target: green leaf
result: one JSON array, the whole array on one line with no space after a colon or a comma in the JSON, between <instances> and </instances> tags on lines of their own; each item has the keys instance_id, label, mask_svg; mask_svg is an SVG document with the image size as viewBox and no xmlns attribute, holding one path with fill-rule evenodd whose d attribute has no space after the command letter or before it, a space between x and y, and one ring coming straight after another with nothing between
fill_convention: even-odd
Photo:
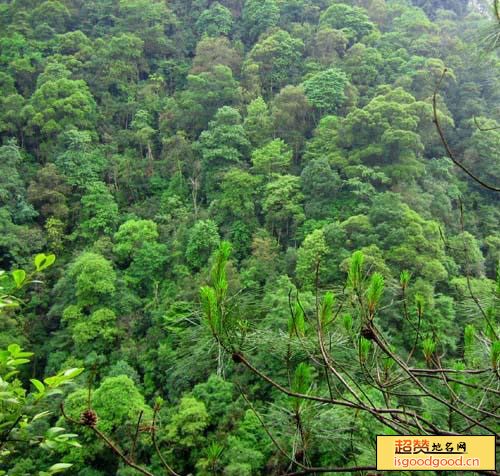
<instances>
[{"instance_id":1,"label":"green leaf","mask_svg":"<svg viewBox=\"0 0 500 476\"><path fill-rule=\"evenodd\" d=\"M71 433L66 433L62 435L59 435L57 438L57 439L63 441L65 441L69 439L70 438L76 438L80 435L72 433Z\"/></svg>"},{"instance_id":2,"label":"green leaf","mask_svg":"<svg viewBox=\"0 0 500 476\"><path fill-rule=\"evenodd\" d=\"M51 389L46 395L48 396L59 395L63 394L63 391L59 389Z\"/></svg>"},{"instance_id":3,"label":"green leaf","mask_svg":"<svg viewBox=\"0 0 500 476\"><path fill-rule=\"evenodd\" d=\"M375 310L379 303L383 293L384 287L384 280L383 276L379 273L374 273L371 277L371 281L366 293L370 312L372 316Z\"/></svg>"},{"instance_id":4,"label":"green leaf","mask_svg":"<svg viewBox=\"0 0 500 476\"><path fill-rule=\"evenodd\" d=\"M47 432L47 434L51 435L51 436L65 431L65 428L61 427L51 427Z\"/></svg>"},{"instance_id":5,"label":"green leaf","mask_svg":"<svg viewBox=\"0 0 500 476\"><path fill-rule=\"evenodd\" d=\"M8 349L9 353L13 356L17 356L20 351L21 351L21 347L17 344L10 344L8 347Z\"/></svg>"},{"instance_id":6,"label":"green leaf","mask_svg":"<svg viewBox=\"0 0 500 476\"><path fill-rule=\"evenodd\" d=\"M361 360L366 361L368 357L368 355L371 349L372 345L371 341L366 339L363 337L361 337L360 344L360 348Z\"/></svg>"},{"instance_id":7,"label":"green leaf","mask_svg":"<svg viewBox=\"0 0 500 476\"><path fill-rule=\"evenodd\" d=\"M352 316L348 314L347 314L343 316L343 324L344 328L347 332L351 332L352 330L353 323Z\"/></svg>"},{"instance_id":8,"label":"green leaf","mask_svg":"<svg viewBox=\"0 0 500 476\"><path fill-rule=\"evenodd\" d=\"M45 450L51 451L54 450L57 446L57 445L54 441L48 440L47 440L40 444L40 447ZM48 474L50 473L46 473L44 474Z\"/></svg>"},{"instance_id":9,"label":"green leaf","mask_svg":"<svg viewBox=\"0 0 500 476\"><path fill-rule=\"evenodd\" d=\"M295 305L294 311L291 315L288 323L289 337L292 338L296 335L300 336L304 336L305 332L305 322L303 309L301 305L297 302Z\"/></svg>"},{"instance_id":10,"label":"green leaf","mask_svg":"<svg viewBox=\"0 0 500 476\"><path fill-rule=\"evenodd\" d=\"M17 288L21 288L21 287L25 281L26 277L26 273L23 269L20 269L16 270L11 273L14 280L16 284Z\"/></svg>"},{"instance_id":11,"label":"green leaf","mask_svg":"<svg viewBox=\"0 0 500 476\"><path fill-rule=\"evenodd\" d=\"M37 270L38 271L42 271L47 268L53 264L55 260L55 256L54 254L48 255L42 253L35 256L34 263Z\"/></svg>"},{"instance_id":12,"label":"green leaf","mask_svg":"<svg viewBox=\"0 0 500 476\"><path fill-rule=\"evenodd\" d=\"M43 270L49 267L55 262L56 256L53 254L46 256L46 260L44 264L42 265L41 270Z\"/></svg>"},{"instance_id":13,"label":"green leaf","mask_svg":"<svg viewBox=\"0 0 500 476\"><path fill-rule=\"evenodd\" d=\"M43 262L45 262L46 258L46 255L42 253L38 254L37 254L34 259L34 263L37 270L38 271L40 271L40 268Z\"/></svg>"},{"instance_id":14,"label":"green leaf","mask_svg":"<svg viewBox=\"0 0 500 476\"><path fill-rule=\"evenodd\" d=\"M73 466L72 464L66 463L58 463L56 464L55 464L49 468L49 473L52 474L53 474L65 471L67 469Z\"/></svg>"},{"instance_id":15,"label":"green leaf","mask_svg":"<svg viewBox=\"0 0 500 476\"><path fill-rule=\"evenodd\" d=\"M5 381L6 381L12 377L20 373L19 372L18 370L14 370L8 373L3 377Z\"/></svg>"},{"instance_id":16,"label":"green leaf","mask_svg":"<svg viewBox=\"0 0 500 476\"><path fill-rule=\"evenodd\" d=\"M331 322L333 315L334 296L332 292L327 292L324 297L321 313L321 324L324 328Z\"/></svg>"},{"instance_id":17,"label":"green leaf","mask_svg":"<svg viewBox=\"0 0 500 476\"><path fill-rule=\"evenodd\" d=\"M22 365L26 363L28 363L31 361L28 359L15 359L9 361L9 365L16 366Z\"/></svg>"},{"instance_id":18,"label":"green leaf","mask_svg":"<svg viewBox=\"0 0 500 476\"><path fill-rule=\"evenodd\" d=\"M14 398L8 398L2 401L5 403L10 403L16 405L18 405L20 403L19 400L18 400Z\"/></svg>"},{"instance_id":19,"label":"green leaf","mask_svg":"<svg viewBox=\"0 0 500 476\"><path fill-rule=\"evenodd\" d=\"M43 383L36 379L31 379L30 382L36 387L40 394L44 393L45 391L45 387Z\"/></svg>"},{"instance_id":20,"label":"green leaf","mask_svg":"<svg viewBox=\"0 0 500 476\"><path fill-rule=\"evenodd\" d=\"M357 251L353 253L351 260L350 268L349 270L347 283L352 289L356 291L361 283L363 275L362 274L364 260L364 256L361 251Z\"/></svg>"},{"instance_id":21,"label":"green leaf","mask_svg":"<svg viewBox=\"0 0 500 476\"><path fill-rule=\"evenodd\" d=\"M84 369L82 368L72 368L65 371L64 370L63 376L69 378L73 378L79 375L83 372Z\"/></svg>"},{"instance_id":22,"label":"green leaf","mask_svg":"<svg viewBox=\"0 0 500 476\"><path fill-rule=\"evenodd\" d=\"M74 447L81 448L82 446L78 441L74 440L69 440L65 442L66 444Z\"/></svg>"},{"instance_id":23,"label":"green leaf","mask_svg":"<svg viewBox=\"0 0 500 476\"><path fill-rule=\"evenodd\" d=\"M48 411L45 411L35 415L32 420L33 421L35 421L41 418L43 418L50 415L52 413Z\"/></svg>"}]
</instances>

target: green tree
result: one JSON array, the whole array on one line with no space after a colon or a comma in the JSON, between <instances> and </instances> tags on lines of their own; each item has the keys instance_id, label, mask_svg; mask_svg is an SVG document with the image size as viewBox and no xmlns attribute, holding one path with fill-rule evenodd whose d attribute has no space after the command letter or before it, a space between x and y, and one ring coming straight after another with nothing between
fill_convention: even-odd
<instances>
[{"instance_id":1,"label":"green tree","mask_svg":"<svg viewBox=\"0 0 500 476\"><path fill-rule=\"evenodd\" d=\"M64 33L70 22L70 13L67 7L62 2L51 0L43 2L31 12L31 19L35 32L40 32L44 26L48 26L52 34L60 33Z\"/></svg>"},{"instance_id":2,"label":"green tree","mask_svg":"<svg viewBox=\"0 0 500 476\"><path fill-rule=\"evenodd\" d=\"M210 72L204 72L187 76L187 89L179 94L175 101L169 101L166 106L165 115L169 120L166 126L175 128L189 132L195 137L205 129L217 110L224 106L235 106L240 102L241 96L237 82L234 78L230 68L222 64L214 66Z\"/></svg>"},{"instance_id":3,"label":"green tree","mask_svg":"<svg viewBox=\"0 0 500 476\"><path fill-rule=\"evenodd\" d=\"M302 202L303 196L300 190L300 178L292 175L284 175L278 177L266 186L262 206L266 216L266 222L271 232L275 234L280 242L284 239L289 238L296 228L304 219L304 214L301 202Z\"/></svg>"},{"instance_id":4,"label":"green tree","mask_svg":"<svg viewBox=\"0 0 500 476\"><path fill-rule=\"evenodd\" d=\"M60 134L72 129L94 131L96 122L96 104L85 81L64 78L49 80L39 85L22 112L28 119L28 131L35 143L43 146L41 151L45 157L54 145Z\"/></svg>"},{"instance_id":5,"label":"green tree","mask_svg":"<svg viewBox=\"0 0 500 476\"><path fill-rule=\"evenodd\" d=\"M305 198L305 211L309 217L320 218L328 216L329 208L335 196L339 191L342 184L341 179L336 171L333 170L327 158L318 158L311 161L303 170L300 177L302 188Z\"/></svg>"},{"instance_id":6,"label":"green tree","mask_svg":"<svg viewBox=\"0 0 500 476\"><path fill-rule=\"evenodd\" d=\"M59 305L75 305L82 309L92 309L99 305L111 303L116 289L116 283L117 277L111 262L98 254L90 252L83 252L74 261L69 264L66 272L63 277L59 280L55 287L55 292L60 296Z\"/></svg>"},{"instance_id":7,"label":"green tree","mask_svg":"<svg viewBox=\"0 0 500 476\"><path fill-rule=\"evenodd\" d=\"M321 271L321 267L323 258L327 252L327 246L325 240L323 230L315 230L307 236L298 251L296 273L298 281L306 288L313 288L316 284L316 273ZM319 281L317 284L322 285Z\"/></svg>"},{"instance_id":8,"label":"green tree","mask_svg":"<svg viewBox=\"0 0 500 476\"><path fill-rule=\"evenodd\" d=\"M199 401L204 403L211 421L219 421L224 416L233 400L234 385L230 382L228 382L213 373L205 383L200 383L193 388L193 396Z\"/></svg>"},{"instance_id":9,"label":"green tree","mask_svg":"<svg viewBox=\"0 0 500 476\"><path fill-rule=\"evenodd\" d=\"M347 76L340 70L332 68L316 74L303 83L305 96L307 97L309 103L318 109L321 115L328 113L335 113L342 106L345 100L344 90L348 82Z\"/></svg>"},{"instance_id":10,"label":"green tree","mask_svg":"<svg viewBox=\"0 0 500 476\"><path fill-rule=\"evenodd\" d=\"M195 269L199 269L205 265L213 251L217 248L220 242L220 239L216 224L211 220L201 220L196 222L190 231L187 245L185 255L187 262Z\"/></svg>"},{"instance_id":11,"label":"green tree","mask_svg":"<svg viewBox=\"0 0 500 476\"><path fill-rule=\"evenodd\" d=\"M29 40L27 37L29 33L26 31L13 31L11 35L2 36L0 40L0 49L2 52L0 61L6 69L5 71L11 75L18 85L20 94L27 97L32 93L35 86L36 78L43 61L43 57L39 45ZM26 29L30 30L29 25Z\"/></svg>"},{"instance_id":12,"label":"green tree","mask_svg":"<svg viewBox=\"0 0 500 476\"><path fill-rule=\"evenodd\" d=\"M195 150L199 151L202 158L202 169L204 173L207 191L212 191L216 187L216 183L222 170L231 165L241 165L248 154L250 144L245 134L240 115L236 109L228 106L225 106L217 111L213 121L210 122L208 130L202 132L198 142L194 144Z\"/></svg>"},{"instance_id":13,"label":"green tree","mask_svg":"<svg viewBox=\"0 0 500 476\"><path fill-rule=\"evenodd\" d=\"M255 413L251 410L247 410L244 415L243 419L239 425L235 436L230 435L228 439L229 450L226 456L228 464L225 466L224 471L229 476L236 476L249 475L263 467L265 459L269 452L264 443L266 440L264 431Z\"/></svg>"},{"instance_id":14,"label":"green tree","mask_svg":"<svg viewBox=\"0 0 500 476\"><path fill-rule=\"evenodd\" d=\"M410 180L423 171L422 154L424 146L420 137L417 132L421 122L418 111L420 105L412 96L401 89L397 88L389 93L375 97L362 109L355 109L348 114L340 128L340 133L337 143L346 149L354 146L357 150L349 159L352 164L361 163L372 167L377 165L396 183Z\"/></svg>"},{"instance_id":15,"label":"green tree","mask_svg":"<svg viewBox=\"0 0 500 476\"><path fill-rule=\"evenodd\" d=\"M0 206L8 211L14 223L22 223L27 221L36 216L36 213L27 201L27 195L25 186L19 172L19 169L23 160L20 149L14 140L10 140L7 144L0 146Z\"/></svg>"},{"instance_id":16,"label":"green tree","mask_svg":"<svg viewBox=\"0 0 500 476\"><path fill-rule=\"evenodd\" d=\"M81 355L87 355L91 352L97 352L101 354L108 353L115 344L120 332L117 326L117 319L115 313L111 310L107 308L101 308L95 311L88 316L84 316L71 306L64 311L63 320L69 325L76 352Z\"/></svg>"},{"instance_id":17,"label":"green tree","mask_svg":"<svg viewBox=\"0 0 500 476\"><path fill-rule=\"evenodd\" d=\"M170 423L166 427L166 439L186 448L195 448L204 442L204 431L209 423L209 416L204 403L193 397L185 396L181 400L176 411L172 415Z\"/></svg>"},{"instance_id":18,"label":"green tree","mask_svg":"<svg viewBox=\"0 0 500 476\"><path fill-rule=\"evenodd\" d=\"M200 36L205 34L212 37L216 37L222 35L228 36L232 29L233 18L230 10L229 10L218 2L215 2L199 16L195 26Z\"/></svg>"},{"instance_id":19,"label":"green tree","mask_svg":"<svg viewBox=\"0 0 500 476\"><path fill-rule=\"evenodd\" d=\"M59 174L58 169L54 163L50 163L38 171L35 180L32 181L28 189L28 199L36 208L42 217L46 220L51 217L61 220L65 220L69 213L69 208L67 204L67 198L69 194L69 188L65 177Z\"/></svg>"},{"instance_id":20,"label":"green tree","mask_svg":"<svg viewBox=\"0 0 500 476\"><path fill-rule=\"evenodd\" d=\"M339 132L340 118L336 116L329 115L322 118L313 132L312 138L307 142L304 153L304 160L307 164L311 159L327 158L332 167L339 169L347 165L348 161L344 154L342 149L338 144L338 136Z\"/></svg>"},{"instance_id":21,"label":"green tree","mask_svg":"<svg viewBox=\"0 0 500 476\"><path fill-rule=\"evenodd\" d=\"M452 11L459 16L465 15L468 9L468 2L461 0L456 1L444 0L416 0L413 4L423 9L422 10L432 19L435 18L436 14L439 9L444 9Z\"/></svg>"},{"instance_id":22,"label":"green tree","mask_svg":"<svg viewBox=\"0 0 500 476\"><path fill-rule=\"evenodd\" d=\"M500 140L500 130L497 121L489 120L481 121L481 130L476 129L468 141L466 150L464 156L464 163L481 178L488 183L495 183L500 175L500 153L498 145Z\"/></svg>"},{"instance_id":23,"label":"green tree","mask_svg":"<svg viewBox=\"0 0 500 476\"><path fill-rule=\"evenodd\" d=\"M243 25L248 45L254 44L262 33L266 32L269 28L277 26L280 14L278 6L275 0L249 0L245 2L242 17Z\"/></svg>"},{"instance_id":24,"label":"green tree","mask_svg":"<svg viewBox=\"0 0 500 476\"><path fill-rule=\"evenodd\" d=\"M85 131L80 131L73 129L62 135L61 142L65 150L56 156L55 164L67 179L69 184L84 189L89 182L95 182L101 180L105 169L108 163L102 152L93 143L91 134Z\"/></svg>"},{"instance_id":25,"label":"green tree","mask_svg":"<svg viewBox=\"0 0 500 476\"><path fill-rule=\"evenodd\" d=\"M450 237L448 244L449 252L456 262L460 266L462 274L478 277L484 276L484 262L485 260L477 240L471 233L466 231L461 235Z\"/></svg>"},{"instance_id":26,"label":"green tree","mask_svg":"<svg viewBox=\"0 0 500 476\"><path fill-rule=\"evenodd\" d=\"M321 16L320 21L320 26L327 26L334 29L343 31L349 39L351 44L358 41L364 36L370 33L374 30L374 26L369 20L365 10L361 8L341 3L335 3L328 8Z\"/></svg>"},{"instance_id":27,"label":"green tree","mask_svg":"<svg viewBox=\"0 0 500 476\"><path fill-rule=\"evenodd\" d=\"M287 84L293 83L299 77L301 59L304 45L302 41L291 36L288 32L282 30L278 30L266 36L262 36L249 53L248 59L257 65L262 86L267 95L271 95Z\"/></svg>"},{"instance_id":28,"label":"green tree","mask_svg":"<svg viewBox=\"0 0 500 476\"><path fill-rule=\"evenodd\" d=\"M315 38L314 53L315 57L324 65L326 66L331 64L337 60L343 57L346 51L349 40L348 36L344 31L331 28L323 25L316 34Z\"/></svg>"},{"instance_id":29,"label":"green tree","mask_svg":"<svg viewBox=\"0 0 500 476\"><path fill-rule=\"evenodd\" d=\"M286 86L280 92L274 99L272 105L272 113L274 124L276 134L287 142L294 152L294 159L296 162L303 148L305 137L311 126L309 120L310 106L305 95L302 87Z\"/></svg>"},{"instance_id":30,"label":"green tree","mask_svg":"<svg viewBox=\"0 0 500 476\"><path fill-rule=\"evenodd\" d=\"M125 263L130 262L133 258L135 251L141 247L144 243L151 242L155 242L159 236L156 223L150 220L129 220L122 224L114 236L114 240L115 244L113 250L120 261Z\"/></svg>"},{"instance_id":31,"label":"green tree","mask_svg":"<svg viewBox=\"0 0 500 476\"><path fill-rule=\"evenodd\" d=\"M150 2L146 0L119 0L119 7L115 10L117 13L117 17L115 21L115 31L121 33L125 32L136 35L143 41L144 55L149 61L153 60L158 60L169 54L175 53L175 45L173 39L176 33L177 19L169 7L169 5L162 2Z\"/></svg>"},{"instance_id":32,"label":"green tree","mask_svg":"<svg viewBox=\"0 0 500 476\"><path fill-rule=\"evenodd\" d=\"M30 256L42 250L45 245L45 241L40 230L35 227L30 227L27 225L19 225L14 223L10 214L6 207L0 207L0 248L2 251L2 258L0 262L3 268L9 269L15 265L23 265Z\"/></svg>"},{"instance_id":33,"label":"green tree","mask_svg":"<svg viewBox=\"0 0 500 476\"><path fill-rule=\"evenodd\" d=\"M130 378L125 375L120 375L115 377L108 377L104 379L96 390L92 393L91 400L92 409L96 416L96 426L99 430L119 444L126 442L126 428L132 422L136 422L141 411L145 421L152 418L152 409L146 405L143 396ZM92 461L98 458L102 461L104 467L113 467L112 453L103 441L95 438L94 432L88 428L72 425L74 429L81 432L82 448L73 450L73 454L83 463L82 467L92 467ZM89 398L87 389L79 389L68 395L65 404L65 413L75 421L79 421L83 413L88 410Z\"/></svg>"},{"instance_id":34,"label":"green tree","mask_svg":"<svg viewBox=\"0 0 500 476\"><path fill-rule=\"evenodd\" d=\"M163 266L167 259L167 246L158 242L159 234L157 230L157 224L150 220L128 220L120 226L119 230L114 235L114 243L113 251L116 255L121 266L126 266L128 275L132 283L149 290L153 283L159 281L159 277Z\"/></svg>"},{"instance_id":35,"label":"green tree","mask_svg":"<svg viewBox=\"0 0 500 476\"><path fill-rule=\"evenodd\" d=\"M362 43L357 43L348 50L343 61L343 67L350 77L352 84L358 88L358 92L360 96L371 96L371 89L385 79L388 83L387 72L385 78L383 69L385 65L383 57L379 50L375 48L368 47Z\"/></svg>"},{"instance_id":36,"label":"green tree","mask_svg":"<svg viewBox=\"0 0 500 476\"><path fill-rule=\"evenodd\" d=\"M221 184L221 190L217 204L217 210L221 215L221 222L224 224L240 220L248 224L253 224L256 219L256 192L258 183L258 179L247 172L237 168L232 168L224 174Z\"/></svg>"},{"instance_id":37,"label":"green tree","mask_svg":"<svg viewBox=\"0 0 500 476\"><path fill-rule=\"evenodd\" d=\"M237 77L240 71L242 59L238 51L234 48L229 40L225 37L208 37L201 38L197 45L191 71L192 74L198 74L204 72L210 72L217 65L223 65L231 68L233 75Z\"/></svg>"},{"instance_id":38,"label":"green tree","mask_svg":"<svg viewBox=\"0 0 500 476\"><path fill-rule=\"evenodd\" d=\"M247 114L244 120L244 128L252 146L255 147L261 147L271 139L273 130L273 126L268 106L262 97L253 100L248 106L247 110Z\"/></svg>"},{"instance_id":39,"label":"green tree","mask_svg":"<svg viewBox=\"0 0 500 476\"><path fill-rule=\"evenodd\" d=\"M18 94L16 90L7 86L11 85L1 84L2 80L0 77L0 91L2 94L0 101L1 110L0 111L0 131L1 133L11 137L16 137L20 143L24 143L24 131L25 119L24 115L19 113L24 107L26 103L26 101L22 95ZM12 81L12 88L13 88L14 83L11 77L6 75L9 80Z\"/></svg>"},{"instance_id":40,"label":"green tree","mask_svg":"<svg viewBox=\"0 0 500 476\"><path fill-rule=\"evenodd\" d=\"M102 182L94 182L87 185L85 193L81 199L81 212L80 233L83 238L88 241L95 241L101 234L109 235L113 232L118 220L118 207L106 184Z\"/></svg>"},{"instance_id":41,"label":"green tree","mask_svg":"<svg viewBox=\"0 0 500 476\"><path fill-rule=\"evenodd\" d=\"M257 174L265 175L266 181L270 181L274 174L285 173L291 164L292 158L292 153L282 139L276 139L269 142L265 145L253 151L252 155L253 171Z\"/></svg>"}]
</instances>

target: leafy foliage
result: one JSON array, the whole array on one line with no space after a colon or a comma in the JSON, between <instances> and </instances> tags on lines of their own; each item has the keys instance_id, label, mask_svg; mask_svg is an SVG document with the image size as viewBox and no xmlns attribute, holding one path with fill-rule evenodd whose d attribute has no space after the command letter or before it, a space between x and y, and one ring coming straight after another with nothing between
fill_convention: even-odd
<instances>
[{"instance_id":1,"label":"leafy foliage","mask_svg":"<svg viewBox=\"0 0 500 476\"><path fill-rule=\"evenodd\" d=\"M8 475L53 474L68 470L79 476L146 474L253 476L307 472L307 468L342 468L346 473L373 466L375 435L447 432L489 434L495 425L498 368L500 219L496 194L462 172L460 165L481 181L499 187L500 85L496 12L484 3L446 0L372 0L350 3L326 0L92 0L84 1L0 2L0 269L0 386L0 437L0 466ZM457 160L450 161L435 121Z\"/></svg>"}]
</instances>

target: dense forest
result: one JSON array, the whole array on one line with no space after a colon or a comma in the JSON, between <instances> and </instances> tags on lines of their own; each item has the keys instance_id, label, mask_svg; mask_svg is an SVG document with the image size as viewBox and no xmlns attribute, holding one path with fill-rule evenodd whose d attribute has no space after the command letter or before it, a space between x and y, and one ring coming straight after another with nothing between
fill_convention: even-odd
<instances>
[{"instance_id":1,"label":"dense forest","mask_svg":"<svg viewBox=\"0 0 500 476\"><path fill-rule=\"evenodd\" d=\"M0 474L11 476L66 474L89 476L375 474L375 435L499 435L500 353L500 194L500 17L497 6L478 0L121 0L0 0L0 270Z\"/></svg>"}]
</instances>

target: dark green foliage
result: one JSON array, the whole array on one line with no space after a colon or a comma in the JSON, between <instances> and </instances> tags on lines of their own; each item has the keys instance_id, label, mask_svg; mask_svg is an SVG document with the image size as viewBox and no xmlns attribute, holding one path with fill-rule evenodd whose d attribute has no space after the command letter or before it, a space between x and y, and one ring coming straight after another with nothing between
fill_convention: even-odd
<instances>
[{"instance_id":1,"label":"dark green foliage","mask_svg":"<svg viewBox=\"0 0 500 476\"><path fill-rule=\"evenodd\" d=\"M194 225L189 233L189 237L185 254L187 262L195 269L199 269L207 263L208 259L212 253L218 246L220 238L215 223L209 219L205 221L199 221Z\"/></svg>"},{"instance_id":2,"label":"dark green foliage","mask_svg":"<svg viewBox=\"0 0 500 476\"><path fill-rule=\"evenodd\" d=\"M248 57L251 62L255 63L258 67L258 72L263 90L268 94L272 94L287 84L294 83L298 77L300 70L300 61L302 54L303 44L302 40L292 37L288 32L281 30L276 31L262 36L249 53Z\"/></svg>"},{"instance_id":3,"label":"dark green foliage","mask_svg":"<svg viewBox=\"0 0 500 476\"><path fill-rule=\"evenodd\" d=\"M454 0L376 0L345 3L328 0L19 0L0 3L0 270L0 302L15 294L24 306L1 308L0 348L17 344L36 353L14 378L6 379L0 351L0 377L30 395L30 377L39 381L66 368L86 368L85 374L40 408L48 416L18 432L33 443L7 455L0 446L0 474L45 476L53 460L73 465L70 471L79 476L136 475L91 429L73 425L83 447L62 444L53 452L40 449L38 436L54 425L69 426L60 416L59 402L65 400L68 414L78 420L90 405L98 416L98 426L135 462L156 476L167 473L150 439L153 421L161 454L176 473L197 476L261 476L300 472L310 466L373 466L375 436L392 430L379 419L382 414L308 400L309 395L358 401L333 372L327 382L318 333L323 333L324 347L360 399L377 407L397 409L411 422L410 411L447 431L484 434L484 428L428 398L415 396L421 392L387 351L395 351L410 367L455 369L447 378L422 377L432 392L486 424L497 404L485 388L494 388L499 366L499 307L500 212L497 194L481 187L448 159L434 122L432 96L446 67L436 98L437 117L456 159L480 179L498 188L500 168L500 82L496 19L485 16L486 5ZM32 282L33 254L55 252L58 263ZM287 396L244 364L243 358L270 379L302 396ZM258 414L281 447L278 451L262 426ZM141 410L143 414L134 450L131 443ZM375 325L388 344L383 350L371 325ZM461 372L468 369L488 369L479 375ZM390 413L391 424L405 425ZM0 416L10 409L0 401ZM420 433L417 423L405 433Z\"/></svg>"},{"instance_id":4,"label":"dark green foliage","mask_svg":"<svg viewBox=\"0 0 500 476\"><path fill-rule=\"evenodd\" d=\"M8 213L14 223L23 223L36 216L36 213L26 199L26 189L19 172L22 160L21 151L14 140L0 147L0 204Z\"/></svg>"},{"instance_id":5,"label":"dark green foliage","mask_svg":"<svg viewBox=\"0 0 500 476\"><path fill-rule=\"evenodd\" d=\"M374 25L369 21L368 16L365 10L361 8L352 6L342 3L335 3L326 10L321 16L320 21L320 25L324 26L328 26L334 29L341 30L343 31L351 42L359 41L364 36L368 34L374 29Z\"/></svg>"},{"instance_id":6,"label":"dark green foliage","mask_svg":"<svg viewBox=\"0 0 500 476\"><path fill-rule=\"evenodd\" d=\"M276 26L279 20L279 9L276 0L250 0L245 2L242 18L248 44L252 44L256 42L261 34L270 28Z\"/></svg>"}]
</instances>

